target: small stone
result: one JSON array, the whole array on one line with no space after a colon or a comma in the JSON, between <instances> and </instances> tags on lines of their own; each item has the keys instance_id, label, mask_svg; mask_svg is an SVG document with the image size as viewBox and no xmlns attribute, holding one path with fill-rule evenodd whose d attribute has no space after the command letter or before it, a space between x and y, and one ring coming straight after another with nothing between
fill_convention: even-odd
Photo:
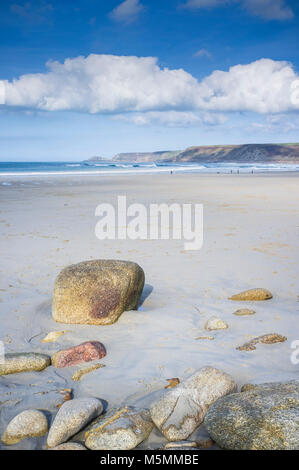
<instances>
[{"instance_id":1,"label":"small stone","mask_svg":"<svg viewBox=\"0 0 299 470\"><path fill-rule=\"evenodd\" d=\"M170 379L167 379L168 383L169 382L167 386L164 387L165 389L172 388L176 387L180 382L180 379L178 378L174 378Z\"/></svg>"},{"instance_id":2,"label":"small stone","mask_svg":"<svg viewBox=\"0 0 299 470\"><path fill-rule=\"evenodd\" d=\"M37 410L25 410L13 418L8 425L2 437L2 442L6 445L12 445L17 443L24 439L29 438L39 437L45 435L48 431L48 425L47 420L44 414Z\"/></svg>"},{"instance_id":3,"label":"small stone","mask_svg":"<svg viewBox=\"0 0 299 470\"><path fill-rule=\"evenodd\" d=\"M57 351L52 357L52 365L57 368L62 368L77 365L84 362L88 362L96 360L101 359L106 356L106 352L105 348L103 344L97 341L88 341L76 346L72 347L68 349Z\"/></svg>"},{"instance_id":4,"label":"small stone","mask_svg":"<svg viewBox=\"0 0 299 470\"><path fill-rule=\"evenodd\" d=\"M46 368L51 364L51 360L49 356L43 354L35 353L9 353L4 355L4 361L0 363L0 376L3 375L18 373L32 371L40 371Z\"/></svg>"},{"instance_id":5,"label":"small stone","mask_svg":"<svg viewBox=\"0 0 299 470\"><path fill-rule=\"evenodd\" d=\"M287 339L286 337L275 333L268 334L257 337L248 342L247 342L241 346L240 346L235 349L242 351L251 351L256 349L256 344L273 344L281 342L285 342Z\"/></svg>"},{"instance_id":6,"label":"small stone","mask_svg":"<svg viewBox=\"0 0 299 470\"><path fill-rule=\"evenodd\" d=\"M254 315L256 312L254 310L248 309L239 309L234 312L234 315L241 316L245 316Z\"/></svg>"},{"instance_id":7,"label":"small stone","mask_svg":"<svg viewBox=\"0 0 299 470\"><path fill-rule=\"evenodd\" d=\"M55 447L67 441L71 437L77 433L93 419L100 415L104 409L100 400L93 398L79 398L64 403L59 410L50 429L47 441L48 448Z\"/></svg>"},{"instance_id":8,"label":"small stone","mask_svg":"<svg viewBox=\"0 0 299 470\"><path fill-rule=\"evenodd\" d=\"M164 449L162 448L156 450L165 450L172 451L170 450L180 451L184 451L188 450L188 452L197 452L201 449L198 447L194 447L194 448L189 447L191 448L182 447L170 448L166 449L164 446Z\"/></svg>"},{"instance_id":9,"label":"small stone","mask_svg":"<svg viewBox=\"0 0 299 470\"><path fill-rule=\"evenodd\" d=\"M46 343L50 342L54 342L60 337L66 333L66 331L51 331L53 332L49 332L46 336L42 341L42 342Z\"/></svg>"},{"instance_id":10,"label":"small stone","mask_svg":"<svg viewBox=\"0 0 299 470\"><path fill-rule=\"evenodd\" d=\"M244 291L229 298L229 300L240 301L262 301L270 299L273 297L270 291L266 289L260 288L254 288L256 289L252 289Z\"/></svg>"},{"instance_id":11,"label":"small stone","mask_svg":"<svg viewBox=\"0 0 299 470\"><path fill-rule=\"evenodd\" d=\"M219 330L226 329L228 328L228 324L220 318L214 316L210 318L205 325L205 329L208 330Z\"/></svg>"},{"instance_id":12,"label":"small stone","mask_svg":"<svg viewBox=\"0 0 299 470\"><path fill-rule=\"evenodd\" d=\"M256 385L251 389L221 398L210 407L205 418L204 424L213 440L223 449L236 450L299 450L299 379L283 383L272 383Z\"/></svg>"},{"instance_id":13,"label":"small stone","mask_svg":"<svg viewBox=\"0 0 299 470\"><path fill-rule=\"evenodd\" d=\"M169 441L178 441L187 439L203 421L205 415L210 405L219 398L225 395L236 391L236 384L229 375L221 371L211 367L204 367L173 389L165 392L159 400L151 405L150 410L152 419L156 426Z\"/></svg>"},{"instance_id":14,"label":"small stone","mask_svg":"<svg viewBox=\"0 0 299 470\"><path fill-rule=\"evenodd\" d=\"M137 310L144 285L144 273L141 267L137 264L129 261L109 260L92 260L69 266L62 270L56 280L53 295L52 314L55 321L63 323L101 325L107 325L116 322L120 316L124 311Z\"/></svg>"},{"instance_id":15,"label":"small stone","mask_svg":"<svg viewBox=\"0 0 299 470\"><path fill-rule=\"evenodd\" d=\"M74 381L80 381L83 376L92 372L100 368L102 368L106 366L103 364L96 364L89 367L83 368L78 370L73 374L72 379Z\"/></svg>"},{"instance_id":16,"label":"small stone","mask_svg":"<svg viewBox=\"0 0 299 470\"><path fill-rule=\"evenodd\" d=\"M129 450L133 449L150 435L154 425L150 417L149 411L144 409L138 410L131 407L125 407L121 409L113 409L105 415L94 422L88 427L85 433L85 445L92 450Z\"/></svg>"},{"instance_id":17,"label":"small stone","mask_svg":"<svg viewBox=\"0 0 299 470\"><path fill-rule=\"evenodd\" d=\"M174 442L168 442L165 446L164 448L167 450L168 449L174 449L174 450L178 448L181 449L186 449L188 450L190 448L198 448L198 443L194 441L178 441Z\"/></svg>"},{"instance_id":18,"label":"small stone","mask_svg":"<svg viewBox=\"0 0 299 470\"><path fill-rule=\"evenodd\" d=\"M59 392L63 397L63 403L58 404L57 407L57 408L61 408L64 402L69 401L73 399L73 393L72 389L67 388L59 390Z\"/></svg>"},{"instance_id":19,"label":"small stone","mask_svg":"<svg viewBox=\"0 0 299 470\"><path fill-rule=\"evenodd\" d=\"M74 442L68 442L59 445L53 448L52 448L48 450L55 451L76 451L87 450L82 444Z\"/></svg>"},{"instance_id":20,"label":"small stone","mask_svg":"<svg viewBox=\"0 0 299 470\"><path fill-rule=\"evenodd\" d=\"M201 336L194 339L199 340L209 340L211 341L215 339L213 336Z\"/></svg>"},{"instance_id":21,"label":"small stone","mask_svg":"<svg viewBox=\"0 0 299 470\"><path fill-rule=\"evenodd\" d=\"M252 390L257 386L253 384L244 384L241 389L241 390L239 391L244 392Z\"/></svg>"},{"instance_id":22,"label":"small stone","mask_svg":"<svg viewBox=\"0 0 299 470\"><path fill-rule=\"evenodd\" d=\"M214 445L215 443L211 438L207 438L209 439L201 440L197 441L198 447L202 449L206 449Z\"/></svg>"}]
</instances>

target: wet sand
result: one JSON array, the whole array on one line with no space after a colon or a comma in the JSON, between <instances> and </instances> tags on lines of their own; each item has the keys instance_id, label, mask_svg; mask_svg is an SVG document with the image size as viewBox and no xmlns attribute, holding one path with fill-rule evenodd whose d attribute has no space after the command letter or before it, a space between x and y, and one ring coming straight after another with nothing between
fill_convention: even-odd
<instances>
[{"instance_id":1,"label":"wet sand","mask_svg":"<svg viewBox=\"0 0 299 470\"><path fill-rule=\"evenodd\" d=\"M173 376L183 379L202 366L212 365L231 374L240 385L250 382L257 383L298 378L299 366L291 363L291 343L299 338L298 318L299 212L299 174L253 175L194 175L98 176L18 177L9 179L11 185L0 184L0 220L1 242L0 291L0 340L4 342L6 352L34 351L49 354L91 339L103 342L108 354L100 362L106 366L85 375L77 382L70 379L78 367L56 370L51 366L42 372L17 374L0 378L0 430L1 434L9 420L19 412L30 407L48 410L50 420L62 395L56 390L72 388L75 397L92 396L102 398L111 406L130 404L148 406L161 392ZM80 261L99 258L132 260L141 265L146 273L146 285L140 310L124 313L116 324L108 326L61 325L51 319L51 297L55 277L63 267ZM129 203L200 203L204 205L204 244L200 251L184 251L184 240L98 240L95 235L97 205L104 202L116 204L118 195L126 195ZM232 302L227 298L240 291L254 287L265 287L273 293L273 299L265 302ZM257 336L276 332L289 338L283 343L257 346L256 351L239 351L235 348ZM207 332L203 329L206 322L213 314L220 317L230 325L227 330ZM45 438L24 441L13 447L18 449L45 448ZM160 446L166 441L155 430L142 448ZM42 339L51 331L67 331L53 343L43 343ZM242 317L232 313L239 308L255 309L256 314ZM199 340L195 338L212 335L214 340ZM195 437L204 435L204 429L199 429Z\"/></svg>"}]
</instances>

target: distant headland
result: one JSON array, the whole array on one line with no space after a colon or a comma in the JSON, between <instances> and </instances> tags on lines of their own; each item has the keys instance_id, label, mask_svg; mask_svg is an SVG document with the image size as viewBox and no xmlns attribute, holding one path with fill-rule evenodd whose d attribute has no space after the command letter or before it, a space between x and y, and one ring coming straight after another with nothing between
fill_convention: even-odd
<instances>
[{"instance_id":1,"label":"distant headland","mask_svg":"<svg viewBox=\"0 0 299 470\"><path fill-rule=\"evenodd\" d=\"M198 163L202 162L211 163L215 162L254 163L299 163L299 143L287 143L283 144L259 144L229 145L193 146L184 150L172 151L147 152L129 153L119 153L113 157L113 161L142 162L177 162L175 163L186 162Z\"/></svg>"}]
</instances>

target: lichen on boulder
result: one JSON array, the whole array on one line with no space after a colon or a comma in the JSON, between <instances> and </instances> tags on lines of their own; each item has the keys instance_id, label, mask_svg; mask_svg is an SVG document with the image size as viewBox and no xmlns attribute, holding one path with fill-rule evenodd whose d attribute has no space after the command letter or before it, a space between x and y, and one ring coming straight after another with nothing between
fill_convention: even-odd
<instances>
[{"instance_id":1,"label":"lichen on boulder","mask_svg":"<svg viewBox=\"0 0 299 470\"><path fill-rule=\"evenodd\" d=\"M12 445L17 443L24 439L29 438L40 437L44 435L48 432L48 425L46 417L41 411L37 410L25 410L17 415L11 420L2 436L2 442L6 445Z\"/></svg>"},{"instance_id":2,"label":"lichen on boulder","mask_svg":"<svg viewBox=\"0 0 299 470\"><path fill-rule=\"evenodd\" d=\"M161 398L151 405L150 410L152 419L156 426L169 441L178 441L187 439L203 421L205 415L210 405L219 398L227 394L235 392L237 388L236 384L232 378L226 373L212 367L204 367L198 371L186 380L178 385L174 388L164 393Z\"/></svg>"},{"instance_id":3,"label":"lichen on boulder","mask_svg":"<svg viewBox=\"0 0 299 470\"><path fill-rule=\"evenodd\" d=\"M250 387L246 386L241 393L237 393L221 398L210 407L206 415L204 424L212 439L222 448L232 450L299 450L299 380L295 380L285 383L271 383L258 385Z\"/></svg>"},{"instance_id":4,"label":"lichen on boulder","mask_svg":"<svg viewBox=\"0 0 299 470\"><path fill-rule=\"evenodd\" d=\"M103 407L101 401L95 398L78 398L64 403L59 410L51 426L47 440L47 447L52 448L64 443L70 438L77 433L92 420L101 414L103 410Z\"/></svg>"},{"instance_id":5,"label":"lichen on boulder","mask_svg":"<svg viewBox=\"0 0 299 470\"><path fill-rule=\"evenodd\" d=\"M85 440L86 447L92 450L131 450L147 438L153 429L154 425L151 419L149 411L145 409L138 409L128 406L118 409L112 409L105 415L99 418L89 425L87 429L81 433Z\"/></svg>"},{"instance_id":6,"label":"lichen on boulder","mask_svg":"<svg viewBox=\"0 0 299 470\"><path fill-rule=\"evenodd\" d=\"M114 260L92 260L69 266L62 270L56 280L53 294L52 313L54 320L62 323L81 324L106 325L114 323L124 311L137 310L141 295L143 290L145 277L142 268L134 262Z\"/></svg>"}]
</instances>

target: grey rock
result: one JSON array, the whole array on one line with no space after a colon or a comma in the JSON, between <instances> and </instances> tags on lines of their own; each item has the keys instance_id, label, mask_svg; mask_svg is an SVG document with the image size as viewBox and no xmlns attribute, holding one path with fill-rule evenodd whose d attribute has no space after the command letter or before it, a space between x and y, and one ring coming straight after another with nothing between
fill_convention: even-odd
<instances>
[{"instance_id":1,"label":"grey rock","mask_svg":"<svg viewBox=\"0 0 299 470\"><path fill-rule=\"evenodd\" d=\"M235 450L299 450L299 379L284 383L273 383L243 387L243 392L230 395L219 400L211 406L206 416L204 424L212 438L221 448Z\"/></svg>"},{"instance_id":2,"label":"grey rock","mask_svg":"<svg viewBox=\"0 0 299 470\"><path fill-rule=\"evenodd\" d=\"M236 391L236 384L229 375L221 371L211 367L204 367L189 378L171 390L167 392L156 402L151 405L150 409L152 420L158 428L169 441L177 441L187 439L202 422L207 411L210 405L223 396Z\"/></svg>"},{"instance_id":3,"label":"grey rock","mask_svg":"<svg viewBox=\"0 0 299 470\"><path fill-rule=\"evenodd\" d=\"M11 420L2 436L2 442L6 445L12 445L17 443L26 438L39 437L45 435L48 431L48 425L47 420L44 414L37 410L25 410L17 415Z\"/></svg>"},{"instance_id":4,"label":"grey rock","mask_svg":"<svg viewBox=\"0 0 299 470\"><path fill-rule=\"evenodd\" d=\"M43 354L35 353L9 353L4 355L4 361L0 363L0 376L5 375L23 372L34 371L40 371L46 368L51 364L51 360L49 356Z\"/></svg>"},{"instance_id":5,"label":"grey rock","mask_svg":"<svg viewBox=\"0 0 299 470\"><path fill-rule=\"evenodd\" d=\"M198 448L198 445L196 441L178 441L174 442L169 442L165 445L164 449L167 450L174 450L181 449L188 450L194 448Z\"/></svg>"},{"instance_id":6,"label":"grey rock","mask_svg":"<svg viewBox=\"0 0 299 470\"><path fill-rule=\"evenodd\" d=\"M152 430L154 425L150 417L149 411L144 409L139 410L132 407L126 407L119 409L113 409L104 416L95 421L86 429L84 434L86 447L92 450L130 450L134 448L148 437Z\"/></svg>"},{"instance_id":7,"label":"grey rock","mask_svg":"<svg viewBox=\"0 0 299 470\"><path fill-rule=\"evenodd\" d=\"M104 409L100 400L93 398L79 398L64 403L59 410L50 429L47 441L47 444L49 448L55 447L67 441L71 437L77 433L93 419L101 414Z\"/></svg>"},{"instance_id":8,"label":"grey rock","mask_svg":"<svg viewBox=\"0 0 299 470\"><path fill-rule=\"evenodd\" d=\"M76 451L87 450L82 444L74 442L68 442L59 445L53 448L52 448L48 450L59 451Z\"/></svg>"}]
</instances>

